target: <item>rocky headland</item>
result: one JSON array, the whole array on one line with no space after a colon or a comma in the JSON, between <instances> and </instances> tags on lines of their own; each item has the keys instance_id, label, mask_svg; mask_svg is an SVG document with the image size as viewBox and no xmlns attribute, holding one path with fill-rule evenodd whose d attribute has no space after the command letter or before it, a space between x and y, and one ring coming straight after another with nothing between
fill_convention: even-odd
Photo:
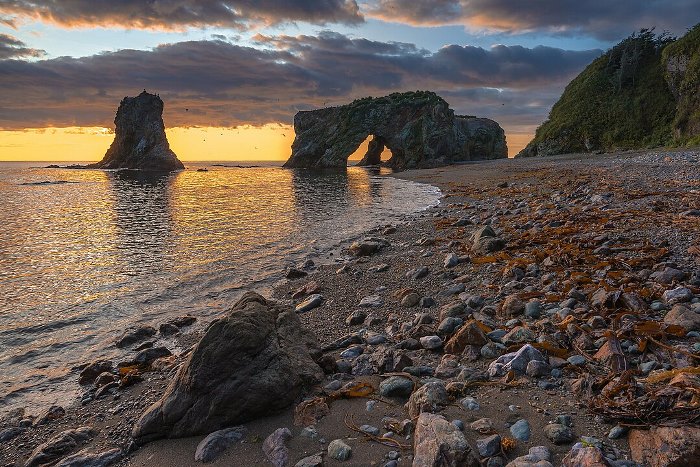
<instances>
[{"instance_id":1,"label":"rocky headland","mask_svg":"<svg viewBox=\"0 0 700 467\"><path fill-rule=\"evenodd\" d=\"M529 157L582 152L604 152L665 146L700 145L700 23L683 36L676 39L644 29L622 41L593 62L570 83L552 109L548 118L537 130L534 139L515 157Z\"/></svg>"},{"instance_id":2,"label":"rocky headland","mask_svg":"<svg viewBox=\"0 0 700 467\"><path fill-rule=\"evenodd\" d=\"M156 95L144 91L136 97L126 97L121 101L115 117L115 138L101 161L84 167L86 168L109 169L133 169L165 172L184 169L184 165L170 148L166 135L164 122L162 117L164 106L162 99Z\"/></svg>"},{"instance_id":3,"label":"rocky headland","mask_svg":"<svg viewBox=\"0 0 700 467\"><path fill-rule=\"evenodd\" d=\"M462 161L507 158L507 149L504 131L496 122L488 119L465 116L456 116L446 101L434 93L425 91L393 93L383 97L358 99L347 105L298 112L294 118L295 139L292 145L292 153L284 167L326 168L333 167L346 167L348 158L368 136L373 136L367 151L359 165L375 165L380 163L380 155L386 147L393 153L385 165L399 170L440 166Z\"/></svg>"},{"instance_id":4,"label":"rocky headland","mask_svg":"<svg viewBox=\"0 0 700 467\"><path fill-rule=\"evenodd\" d=\"M75 407L49 407L33 415L20 410L5 415L0 423L1 465L119 466L188 465L363 466L489 466L530 467L567 466L650 467L694 465L700 454L700 240L697 227L700 214L699 152L639 152L588 158L584 155L486 162L473 166L402 172L401 177L438 185L445 193L441 205L407 219L405 224L378 227L364 237L348 241L341 255L328 256L329 265L306 262L281 274L287 277L268 299L251 292L213 323L200 323L189 316L126 331L112 343L125 351L122 362L88 362L75 373L85 392Z\"/></svg>"}]
</instances>

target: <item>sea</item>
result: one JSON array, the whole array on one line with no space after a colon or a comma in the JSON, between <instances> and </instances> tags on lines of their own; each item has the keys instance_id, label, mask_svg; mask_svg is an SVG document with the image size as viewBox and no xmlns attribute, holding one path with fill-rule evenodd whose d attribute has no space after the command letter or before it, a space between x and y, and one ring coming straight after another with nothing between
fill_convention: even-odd
<instances>
[{"instance_id":1,"label":"sea","mask_svg":"<svg viewBox=\"0 0 700 467\"><path fill-rule=\"evenodd\" d=\"M377 226L395 224L438 203L441 193L436 187L390 177L390 169L358 167L329 171L282 168L279 162L189 163L186 171L157 175L136 171L111 171L44 168L49 163L29 162L0 162L0 414L15 407L26 407L30 414L49 404L71 405L81 396L77 381L80 365L99 359L125 360L132 352L115 348L114 341L129 327L146 324L157 327L159 323L187 314L197 317L200 326L226 311L247 289L269 294L276 283L284 278L285 269L311 259L318 265L336 261L344 244Z\"/></svg>"}]
</instances>

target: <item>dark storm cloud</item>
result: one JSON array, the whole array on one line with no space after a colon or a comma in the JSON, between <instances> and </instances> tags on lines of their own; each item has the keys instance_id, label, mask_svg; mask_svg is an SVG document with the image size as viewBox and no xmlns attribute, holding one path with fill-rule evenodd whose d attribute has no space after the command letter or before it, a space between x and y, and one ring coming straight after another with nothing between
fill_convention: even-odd
<instances>
[{"instance_id":1,"label":"dark storm cloud","mask_svg":"<svg viewBox=\"0 0 700 467\"><path fill-rule=\"evenodd\" d=\"M585 0L437 0L379 0L368 4L364 12L368 16L390 21L421 25L461 24L476 29L488 29L516 33L531 31L542 31L567 34L586 34L607 40L617 40L641 28L656 26L658 31L666 30L680 34L700 19L700 0Z\"/></svg>"},{"instance_id":2,"label":"dark storm cloud","mask_svg":"<svg viewBox=\"0 0 700 467\"><path fill-rule=\"evenodd\" d=\"M5 34L0 34L0 60L12 58L29 57L38 57L44 55L44 51L26 47L26 44L12 36Z\"/></svg>"},{"instance_id":3,"label":"dark storm cloud","mask_svg":"<svg viewBox=\"0 0 700 467\"><path fill-rule=\"evenodd\" d=\"M344 103L356 97L419 89L431 89L459 96L478 95L480 108L503 105L505 95L535 95L540 88L561 90L567 81L598 55L601 51L568 51L547 47L532 48L499 46L488 49L451 45L432 53L405 43L388 43L351 38L328 31L317 36L256 36L261 48L244 47L220 40L184 42L160 46L150 51L124 50L80 58L62 57L40 61L4 60L0 65L0 128L24 128L50 126L110 126L115 107L123 96L138 93L144 88L161 94L166 103L166 121L169 126L229 126L291 121L295 112L303 108ZM551 100L539 107L539 115L544 117ZM458 112L469 112L469 105L459 105ZM513 101L530 106L531 99ZM505 93L484 88L506 88ZM468 102L468 97L460 97L460 102Z\"/></svg>"},{"instance_id":4,"label":"dark storm cloud","mask_svg":"<svg viewBox=\"0 0 700 467\"><path fill-rule=\"evenodd\" d=\"M3 0L0 4L0 15L4 15L6 20L32 20L55 24L62 27L91 27L100 26L145 29L181 29L189 27L219 26L224 27L245 28L255 24L273 24L302 21L319 24L336 23L357 23L363 20L355 0L163 0L155 1L133 0L29 0Z\"/></svg>"}]
</instances>

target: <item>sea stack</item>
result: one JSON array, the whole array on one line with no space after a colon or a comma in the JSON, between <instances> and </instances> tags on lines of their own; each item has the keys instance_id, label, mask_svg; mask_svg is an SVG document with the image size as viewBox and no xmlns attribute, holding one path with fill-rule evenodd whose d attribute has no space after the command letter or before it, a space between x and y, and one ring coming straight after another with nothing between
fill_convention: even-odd
<instances>
[{"instance_id":1,"label":"sea stack","mask_svg":"<svg viewBox=\"0 0 700 467\"><path fill-rule=\"evenodd\" d=\"M382 151L387 147L393 156L384 164L398 170L441 166L462 161L507 158L507 149L504 131L495 121L469 116L457 116L444 99L429 90L412 92L398 93L376 98L368 97L356 100L346 105L299 112L294 117L295 140L292 145L292 153L284 167L308 168L346 167L348 158L368 136L372 136L367 152L359 165L379 165Z\"/></svg>"},{"instance_id":2,"label":"sea stack","mask_svg":"<svg viewBox=\"0 0 700 467\"><path fill-rule=\"evenodd\" d=\"M86 167L90 168L111 169L134 169L165 172L184 169L184 165L170 148L165 132L164 122L162 116L164 104L159 96L144 91L135 97L126 97L121 101L115 117L115 137L110 147L101 161Z\"/></svg>"}]
</instances>

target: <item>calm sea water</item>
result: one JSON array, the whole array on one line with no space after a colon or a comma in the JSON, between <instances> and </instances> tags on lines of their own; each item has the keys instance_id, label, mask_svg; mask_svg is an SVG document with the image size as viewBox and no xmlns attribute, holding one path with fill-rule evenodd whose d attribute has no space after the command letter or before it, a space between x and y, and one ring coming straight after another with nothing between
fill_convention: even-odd
<instances>
[{"instance_id":1,"label":"calm sea water","mask_svg":"<svg viewBox=\"0 0 700 467\"><path fill-rule=\"evenodd\" d=\"M19 405L33 408L50 403L70 404L78 392L76 366L98 358L123 358L127 355L112 345L125 328L138 324L157 325L170 317L190 314L206 319L223 312L246 289L268 290L282 276L284 268L308 258L327 258L328 249L375 226L398 221L403 215L419 211L437 203L439 191L433 187L388 177L383 170L351 167L341 172L317 172L276 167L240 168L209 167L209 172L196 172L197 165L190 165L187 171L163 176L150 176L143 173L45 169L38 163L0 163L0 412Z\"/></svg>"}]
</instances>

